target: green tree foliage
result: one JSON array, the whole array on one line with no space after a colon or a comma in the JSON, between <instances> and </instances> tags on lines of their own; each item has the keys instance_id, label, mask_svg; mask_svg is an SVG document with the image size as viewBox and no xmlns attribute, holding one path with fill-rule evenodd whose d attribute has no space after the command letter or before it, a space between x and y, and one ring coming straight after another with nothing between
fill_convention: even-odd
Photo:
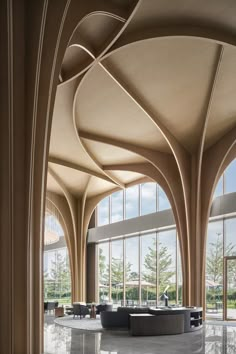
<instances>
[{"instance_id":1,"label":"green tree foliage","mask_svg":"<svg viewBox=\"0 0 236 354\"><path fill-rule=\"evenodd\" d=\"M213 242L209 243L206 263L206 267L207 277L213 281L214 282L219 284L223 284L223 264L224 260L223 255L223 243L222 234L218 233L217 232L217 237L215 242ZM225 255L232 255L235 251L235 246L230 243L225 249ZM235 273L235 267L230 266L228 270L229 275Z\"/></svg>"},{"instance_id":2,"label":"green tree foliage","mask_svg":"<svg viewBox=\"0 0 236 354\"><path fill-rule=\"evenodd\" d=\"M64 257L60 252L56 252L56 259L53 261L51 261L50 273L46 272L44 274L44 290L45 298L61 299L62 298L68 296L68 295L71 291L71 283L70 272L69 267L66 262L66 257Z\"/></svg>"},{"instance_id":3,"label":"green tree foliage","mask_svg":"<svg viewBox=\"0 0 236 354\"><path fill-rule=\"evenodd\" d=\"M156 282L156 270L158 277L159 281L159 285L160 291L163 291L167 285L171 285L171 279L175 273L170 268L172 264L172 259L171 255L168 251L168 249L166 246L162 246L161 242L159 242L159 247L158 258L156 251L156 240L157 239L153 238L153 245L148 247L148 252L145 257L144 262L144 269L143 278L147 281L153 284L157 283Z\"/></svg>"},{"instance_id":4,"label":"green tree foliage","mask_svg":"<svg viewBox=\"0 0 236 354\"><path fill-rule=\"evenodd\" d=\"M118 258L112 257L111 268L111 275L112 283L123 283L123 260L122 258ZM99 267L100 281L104 284L108 284L109 282L109 264L106 264L106 258L103 253L103 249L99 248ZM129 280L137 279L138 276L136 272L131 272L131 264L129 261L126 265L126 279Z\"/></svg>"},{"instance_id":5,"label":"green tree foliage","mask_svg":"<svg viewBox=\"0 0 236 354\"><path fill-rule=\"evenodd\" d=\"M102 248L99 248L99 269L100 279L100 283L104 284L108 283L109 279L108 280L109 274L109 268L107 264L106 263L106 257L103 253L103 252Z\"/></svg>"},{"instance_id":6,"label":"green tree foliage","mask_svg":"<svg viewBox=\"0 0 236 354\"><path fill-rule=\"evenodd\" d=\"M209 242L206 263L206 273L207 279L213 281L216 285L209 288L207 286L206 297L208 305L212 303L214 304L217 301L223 301L223 280L224 260L224 256L230 256L235 255L235 246L230 243L224 249L223 242L223 237L221 233L217 233L217 237L214 242ZM230 306L229 300L234 300L234 292L236 280L235 277L236 271L235 262L227 262L227 275L228 283L230 286L228 289L228 302L227 306Z\"/></svg>"},{"instance_id":7,"label":"green tree foliage","mask_svg":"<svg viewBox=\"0 0 236 354\"><path fill-rule=\"evenodd\" d=\"M156 240L157 239L153 238L153 245L148 248L148 252L145 257L144 262L144 270L143 279L155 285L156 281L157 257L158 259L158 274L160 291L163 291L166 286L171 284L171 279L175 273L175 272L171 270L172 260L171 254L168 252L168 248L159 243L159 247L158 258L156 255ZM123 282L123 261L122 257L118 258L112 257L111 264L111 272L112 292L116 293L116 299L119 294L123 292L122 286ZM106 258L103 254L103 251L100 247L99 252L99 258L100 280L103 284L109 284L109 264L106 264ZM132 265L129 261L126 265L126 282L137 280L139 280L139 273L132 271ZM135 286L134 289L126 289L129 291L137 291L137 286Z\"/></svg>"}]
</instances>

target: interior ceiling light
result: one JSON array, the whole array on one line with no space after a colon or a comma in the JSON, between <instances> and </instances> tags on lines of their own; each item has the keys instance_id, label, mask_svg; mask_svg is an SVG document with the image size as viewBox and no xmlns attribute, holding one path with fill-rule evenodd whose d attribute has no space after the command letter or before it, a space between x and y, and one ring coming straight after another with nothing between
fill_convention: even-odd
<instances>
[{"instance_id":1,"label":"interior ceiling light","mask_svg":"<svg viewBox=\"0 0 236 354\"><path fill-rule=\"evenodd\" d=\"M54 232L55 231L49 230L45 230L44 239L44 243L45 245L49 245L55 243L59 241L59 235Z\"/></svg>"}]
</instances>

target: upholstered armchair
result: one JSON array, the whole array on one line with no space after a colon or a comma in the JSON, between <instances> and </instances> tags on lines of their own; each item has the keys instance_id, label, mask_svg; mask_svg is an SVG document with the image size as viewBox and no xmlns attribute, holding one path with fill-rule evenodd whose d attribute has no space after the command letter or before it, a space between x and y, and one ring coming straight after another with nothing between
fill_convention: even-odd
<instances>
[{"instance_id":1,"label":"upholstered armchair","mask_svg":"<svg viewBox=\"0 0 236 354\"><path fill-rule=\"evenodd\" d=\"M75 316L80 316L80 320L83 316L84 318L88 313L89 315L89 310L87 306L79 303L75 303L77 304L73 304L73 311L74 317L72 318L75 318Z\"/></svg>"},{"instance_id":2,"label":"upholstered armchair","mask_svg":"<svg viewBox=\"0 0 236 354\"><path fill-rule=\"evenodd\" d=\"M58 302L44 302L44 312L50 311L49 312L56 310L54 309L58 307Z\"/></svg>"},{"instance_id":3,"label":"upholstered armchair","mask_svg":"<svg viewBox=\"0 0 236 354\"><path fill-rule=\"evenodd\" d=\"M109 303L105 304L100 304L96 306L96 314L99 314L104 311L112 311L113 305L114 304L110 304Z\"/></svg>"}]
</instances>

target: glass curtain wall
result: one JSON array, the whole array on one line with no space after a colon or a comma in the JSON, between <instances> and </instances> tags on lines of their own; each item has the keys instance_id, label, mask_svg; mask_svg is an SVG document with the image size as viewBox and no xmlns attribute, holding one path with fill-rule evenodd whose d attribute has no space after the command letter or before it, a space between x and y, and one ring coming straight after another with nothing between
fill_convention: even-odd
<instances>
[{"instance_id":1,"label":"glass curtain wall","mask_svg":"<svg viewBox=\"0 0 236 354\"><path fill-rule=\"evenodd\" d=\"M71 304L71 279L69 258L68 251L65 240L64 233L58 218L57 209L50 211L46 211L45 215L44 224L44 244L43 263L43 267L44 275L43 273L44 283L44 301L57 301L61 304Z\"/></svg>"},{"instance_id":2,"label":"glass curtain wall","mask_svg":"<svg viewBox=\"0 0 236 354\"><path fill-rule=\"evenodd\" d=\"M162 232L158 233L158 281L159 293L162 294L168 288L169 303L176 303L177 288L176 279L177 265L176 261L177 257L176 233L175 229ZM162 302L164 300L161 296Z\"/></svg>"},{"instance_id":3,"label":"glass curtain wall","mask_svg":"<svg viewBox=\"0 0 236 354\"><path fill-rule=\"evenodd\" d=\"M140 275L139 252L139 244L140 240L139 237L131 237L124 240L125 244L126 255L125 268L125 283L126 295L125 293L126 304L132 306L139 304L139 297Z\"/></svg>"},{"instance_id":4,"label":"glass curtain wall","mask_svg":"<svg viewBox=\"0 0 236 354\"><path fill-rule=\"evenodd\" d=\"M144 183L146 184L141 184L141 215L144 215L156 212L157 210L157 184L155 183Z\"/></svg>"},{"instance_id":5,"label":"glass curtain wall","mask_svg":"<svg viewBox=\"0 0 236 354\"><path fill-rule=\"evenodd\" d=\"M223 219L209 222L206 253L206 295L206 314L207 318L213 318L223 320L224 295L224 281L225 267L224 258L230 256L236 256L236 217ZM228 292L227 308L232 312L234 311L236 316L236 286L233 286ZM235 266L229 270L233 277L235 278L236 270Z\"/></svg>"},{"instance_id":6,"label":"glass curtain wall","mask_svg":"<svg viewBox=\"0 0 236 354\"><path fill-rule=\"evenodd\" d=\"M109 251L110 253L109 247L109 243L103 243L99 245L99 258L98 256L99 262L98 268L99 272L99 298L102 302L105 301L109 300L110 277L110 272L109 268L110 260L109 261L110 257Z\"/></svg>"},{"instance_id":7,"label":"glass curtain wall","mask_svg":"<svg viewBox=\"0 0 236 354\"><path fill-rule=\"evenodd\" d=\"M115 222L122 221L124 217L123 216L124 209L123 206L123 191L119 191L117 192L112 194L111 197L111 223Z\"/></svg>"},{"instance_id":8,"label":"glass curtain wall","mask_svg":"<svg viewBox=\"0 0 236 354\"><path fill-rule=\"evenodd\" d=\"M141 301L142 305L156 305L157 300L157 233L152 233L152 234L141 236Z\"/></svg>"},{"instance_id":9,"label":"glass curtain wall","mask_svg":"<svg viewBox=\"0 0 236 354\"><path fill-rule=\"evenodd\" d=\"M125 191L125 219L128 219L133 218L139 216L140 206L139 189L139 185L135 185L135 186L128 188ZM99 204L98 207L99 209Z\"/></svg>"},{"instance_id":10,"label":"glass curtain wall","mask_svg":"<svg viewBox=\"0 0 236 354\"><path fill-rule=\"evenodd\" d=\"M124 275L123 254L123 240L116 240L111 242L111 295L112 301L117 304L121 304L123 300L124 284Z\"/></svg>"},{"instance_id":11,"label":"glass curtain wall","mask_svg":"<svg viewBox=\"0 0 236 354\"><path fill-rule=\"evenodd\" d=\"M132 306L136 305L151 306L164 304L164 300L163 291L168 287L169 304L182 303L182 273L180 252L176 233L176 229L172 229L128 237L99 243L98 248L99 259L98 263L99 283L99 301L112 300L114 304Z\"/></svg>"},{"instance_id":12,"label":"glass curtain wall","mask_svg":"<svg viewBox=\"0 0 236 354\"><path fill-rule=\"evenodd\" d=\"M220 178L218 182L214 192L213 199L217 197L225 194L230 193L236 192L236 159L234 159L229 165L224 172Z\"/></svg>"},{"instance_id":13,"label":"glass curtain wall","mask_svg":"<svg viewBox=\"0 0 236 354\"><path fill-rule=\"evenodd\" d=\"M71 277L70 272L69 257L67 247L50 250L44 252L44 301L57 301L61 304L67 304L71 303Z\"/></svg>"},{"instance_id":14,"label":"glass curtain wall","mask_svg":"<svg viewBox=\"0 0 236 354\"><path fill-rule=\"evenodd\" d=\"M119 191L112 194L112 195L105 198L99 203L96 209L96 225L100 226L129 219L167 209L171 209L171 206L167 197L165 193L160 186L153 182L149 182L138 185L133 186L128 188L123 191Z\"/></svg>"},{"instance_id":15,"label":"glass curtain wall","mask_svg":"<svg viewBox=\"0 0 236 354\"><path fill-rule=\"evenodd\" d=\"M224 296L224 289L226 277L225 261L227 256L236 256L236 217L228 217L230 218L223 217L214 221L209 221L206 249L206 269L205 278L206 300L206 317L221 320L223 320ZM236 192L236 159L234 159L226 169L220 178L214 192L213 199L228 193ZM228 289L227 300L227 312L235 312L236 316L236 285ZM235 267L230 267L233 269L228 269L229 274L236 274L236 270Z\"/></svg>"}]
</instances>

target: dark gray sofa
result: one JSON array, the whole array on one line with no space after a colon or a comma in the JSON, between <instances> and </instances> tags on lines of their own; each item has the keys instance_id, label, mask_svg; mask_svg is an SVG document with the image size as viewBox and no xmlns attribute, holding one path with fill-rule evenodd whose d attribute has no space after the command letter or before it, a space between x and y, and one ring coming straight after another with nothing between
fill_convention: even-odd
<instances>
[{"instance_id":1,"label":"dark gray sofa","mask_svg":"<svg viewBox=\"0 0 236 354\"><path fill-rule=\"evenodd\" d=\"M153 315L149 314L146 316L139 317L134 314L130 318L130 334L134 336L144 336L165 335L180 334L184 333L184 314L159 315Z\"/></svg>"},{"instance_id":2,"label":"dark gray sofa","mask_svg":"<svg viewBox=\"0 0 236 354\"><path fill-rule=\"evenodd\" d=\"M202 328L202 308L198 307L175 307L153 308L143 308L121 307L115 312L109 311L101 313L101 323L104 329L109 329L118 328L129 329L132 335L150 335L173 334L185 333L194 331Z\"/></svg>"},{"instance_id":3,"label":"dark gray sofa","mask_svg":"<svg viewBox=\"0 0 236 354\"><path fill-rule=\"evenodd\" d=\"M142 308L122 307L118 307L116 312L114 311L107 311L101 312L100 316L101 320L102 327L107 329L116 328L124 328L128 329L129 325L129 314L132 313L148 313L149 309L147 308Z\"/></svg>"}]
</instances>

